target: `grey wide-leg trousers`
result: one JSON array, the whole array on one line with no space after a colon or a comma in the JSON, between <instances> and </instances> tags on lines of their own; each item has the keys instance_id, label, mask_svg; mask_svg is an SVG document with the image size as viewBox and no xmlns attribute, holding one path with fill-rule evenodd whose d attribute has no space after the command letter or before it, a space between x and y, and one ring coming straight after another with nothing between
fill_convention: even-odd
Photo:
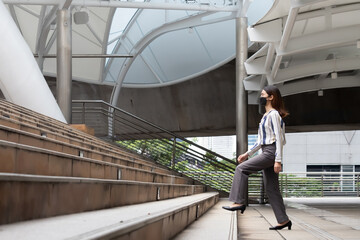
<instances>
[{"instance_id":1,"label":"grey wide-leg trousers","mask_svg":"<svg viewBox=\"0 0 360 240\"><path fill-rule=\"evenodd\" d=\"M254 173L263 170L264 181L265 185L266 193L269 199L269 201L277 219L278 223L281 223L289 220L288 216L287 216L283 200L279 188L278 173L277 175L274 171L275 155L276 147L275 143L270 145L263 145L261 154L254 157L245 161L237 166L235 172L231 190L229 200L236 203L244 204L246 196L248 183L248 177L250 173Z\"/></svg>"}]
</instances>

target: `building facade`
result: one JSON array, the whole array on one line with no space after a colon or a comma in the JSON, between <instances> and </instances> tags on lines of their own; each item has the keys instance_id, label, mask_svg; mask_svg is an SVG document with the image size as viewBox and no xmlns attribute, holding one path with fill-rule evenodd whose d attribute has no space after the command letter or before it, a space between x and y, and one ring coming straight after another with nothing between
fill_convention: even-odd
<instances>
[{"instance_id":1,"label":"building facade","mask_svg":"<svg viewBox=\"0 0 360 240\"><path fill-rule=\"evenodd\" d=\"M315 132L299 133L290 133L286 134L286 139L287 143L284 147L283 158L283 171L290 173L319 172L360 172L360 131L352 131ZM200 137L196 139L198 144L230 159L234 159L236 152L236 136L222 136L220 137ZM248 135L248 144L250 148L256 141L258 135Z\"/></svg>"},{"instance_id":2,"label":"building facade","mask_svg":"<svg viewBox=\"0 0 360 240\"><path fill-rule=\"evenodd\" d=\"M360 172L360 131L354 131L319 132L303 133L294 133L286 134L287 143L284 148L284 154L283 167L285 172L329 171L336 172Z\"/></svg>"}]
</instances>

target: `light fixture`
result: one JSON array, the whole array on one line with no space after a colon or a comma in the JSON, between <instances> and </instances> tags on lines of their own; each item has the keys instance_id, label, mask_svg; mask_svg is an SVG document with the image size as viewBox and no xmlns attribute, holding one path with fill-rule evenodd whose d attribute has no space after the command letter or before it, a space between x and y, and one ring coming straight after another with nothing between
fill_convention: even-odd
<instances>
[{"instance_id":1,"label":"light fixture","mask_svg":"<svg viewBox=\"0 0 360 240\"><path fill-rule=\"evenodd\" d=\"M193 27L189 27L188 30L189 33L192 34L194 30Z\"/></svg>"},{"instance_id":2,"label":"light fixture","mask_svg":"<svg viewBox=\"0 0 360 240\"><path fill-rule=\"evenodd\" d=\"M337 79L338 75L337 72L332 72L331 75L331 79Z\"/></svg>"},{"instance_id":3,"label":"light fixture","mask_svg":"<svg viewBox=\"0 0 360 240\"><path fill-rule=\"evenodd\" d=\"M89 16L88 12L86 8L81 8L80 10L75 12L74 15L74 20L75 24L87 24L89 20Z\"/></svg>"},{"instance_id":4,"label":"light fixture","mask_svg":"<svg viewBox=\"0 0 360 240\"><path fill-rule=\"evenodd\" d=\"M318 96L322 97L323 95L323 90L319 90L318 92Z\"/></svg>"}]
</instances>

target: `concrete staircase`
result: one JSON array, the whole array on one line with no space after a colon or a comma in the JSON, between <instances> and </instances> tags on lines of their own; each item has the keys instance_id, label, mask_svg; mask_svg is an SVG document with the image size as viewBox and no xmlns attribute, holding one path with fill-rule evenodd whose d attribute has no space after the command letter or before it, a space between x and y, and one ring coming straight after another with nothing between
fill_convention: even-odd
<instances>
[{"instance_id":1,"label":"concrete staircase","mask_svg":"<svg viewBox=\"0 0 360 240\"><path fill-rule=\"evenodd\" d=\"M73 226L73 235L63 235L61 231L50 230L56 239L70 238L79 239L80 234L84 239L99 238L140 239L154 239L156 232L156 239L170 239L214 205L218 200L218 192L207 192L208 188L191 179L135 154L124 151L109 143L80 131L58 121L5 101L0 100L0 225L0 240L15 229L16 234L24 233L23 239L30 238L36 233L35 239L49 239L44 228L48 223L56 223L57 229L62 229L62 224L66 224L91 211L91 216L105 224L101 229L106 227L107 231L100 230L86 221L81 221ZM33 229L28 233L20 231L25 224ZM115 214L113 218L108 219L103 215L104 211ZM134 215L129 209L133 209L139 215ZM58 222L57 218L63 218L67 220ZM39 235L37 229L44 234ZM151 209L152 214L147 215ZM149 211L144 211L149 207Z\"/></svg>"}]
</instances>

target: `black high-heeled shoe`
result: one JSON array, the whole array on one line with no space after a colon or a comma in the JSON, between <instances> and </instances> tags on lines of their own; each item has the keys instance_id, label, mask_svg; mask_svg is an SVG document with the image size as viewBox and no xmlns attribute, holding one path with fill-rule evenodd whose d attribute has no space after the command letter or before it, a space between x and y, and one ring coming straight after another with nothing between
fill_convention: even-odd
<instances>
[{"instance_id":1,"label":"black high-heeled shoe","mask_svg":"<svg viewBox=\"0 0 360 240\"><path fill-rule=\"evenodd\" d=\"M229 206L223 206L222 208L226 210L233 211L240 210L243 215L244 210L245 212L246 206L247 205L242 205L240 206L231 207Z\"/></svg>"},{"instance_id":2,"label":"black high-heeled shoe","mask_svg":"<svg viewBox=\"0 0 360 240\"><path fill-rule=\"evenodd\" d=\"M270 229L268 230L280 230L286 227L288 227L288 230L291 230L292 224L293 223L289 220L286 224L278 226L268 228Z\"/></svg>"}]
</instances>

